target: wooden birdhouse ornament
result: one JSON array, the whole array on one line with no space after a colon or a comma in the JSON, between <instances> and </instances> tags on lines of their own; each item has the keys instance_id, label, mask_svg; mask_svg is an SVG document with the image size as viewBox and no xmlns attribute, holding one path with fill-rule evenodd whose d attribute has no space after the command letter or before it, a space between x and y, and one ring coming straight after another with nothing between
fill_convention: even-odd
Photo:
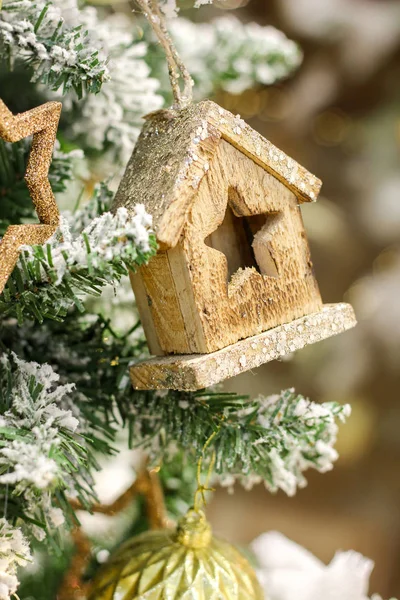
<instances>
[{"instance_id":1,"label":"wooden birdhouse ornament","mask_svg":"<svg viewBox=\"0 0 400 600\"><path fill-rule=\"evenodd\" d=\"M211 385L350 328L356 323L352 307L347 304L323 305L314 274L299 204L316 200L322 183L241 120L209 100L176 111L158 111L148 117L116 196L115 208L123 206L132 211L136 203L142 203L151 215L159 246L158 255L131 277L137 304L151 354L156 357L134 365L131 370L132 383L138 389L168 389L195 390Z\"/></svg>"}]
</instances>

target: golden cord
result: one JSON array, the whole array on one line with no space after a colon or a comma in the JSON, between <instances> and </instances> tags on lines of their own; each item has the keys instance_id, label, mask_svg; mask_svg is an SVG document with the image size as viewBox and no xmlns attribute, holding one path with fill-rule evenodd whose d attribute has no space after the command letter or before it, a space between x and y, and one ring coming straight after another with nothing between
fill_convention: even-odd
<instances>
[{"instance_id":1,"label":"golden cord","mask_svg":"<svg viewBox=\"0 0 400 600\"><path fill-rule=\"evenodd\" d=\"M200 512L201 508L206 506L206 502L205 493L215 491L214 489L209 487L210 482L213 471L215 464L216 458L216 454L214 450L213 452L205 481L202 485L201 479L204 456L207 449L219 431L219 429L213 432L204 445L202 450L202 454L198 461L197 466L197 483L198 487L195 493L194 508L195 512Z\"/></svg>"}]
</instances>

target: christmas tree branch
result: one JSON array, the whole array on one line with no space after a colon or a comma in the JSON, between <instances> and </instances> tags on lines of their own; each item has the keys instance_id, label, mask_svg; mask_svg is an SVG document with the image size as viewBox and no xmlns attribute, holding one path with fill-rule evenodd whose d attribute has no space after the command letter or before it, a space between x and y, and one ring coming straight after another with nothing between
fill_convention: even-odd
<instances>
[{"instance_id":1,"label":"christmas tree branch","mask_svg":"<svg viewBox=\"0 0 400 600\"><path fill-rule=\"evenodd\" d=\"M79 402L87 413L87 420L93 418L88 406L93 406L95 418L94 427L100 427L100 423L111 425L116 418L115 409L128 428L131 446L142 447L156 465L161 459L165 464L175 459L177 450L182 450L194 463L201 455L206 440L215 432L210 452L216 451L216 472L225 486L238 479L246 486L262 480L272 492L280 488L292 495L298 486L305 486L304 471L313 468L323 472L331 468L337 456L334 447L337 430L336 419L344 420L350 409L334 404L316 405L289 390L277 396L252 400L245 396L208 391L199 393L165 392L140 392L132 389L127 372L128 363L143 355L143 341L137 334L116 336L105 319L101 318L79 321L71 314L64 323L58 324L48 322L39 340L31 326L22 329L23 343L21 347L28 357L39 350L43 359L55 365L58 372L65 373L65 381L74 381L80 393L86 398L85 403ZM65 354L65 344L69 340L69 358ZM83 374L80 363L86 365ZM13 346L19 348L14 337Z\"/></svg>"},{"instance_id":2,"label":"christmas tree branch","mask_svg":"<svg viewBox=\"0 0 400 600\"><path fill-rule=\"evenodd\" d=\"M145 42L139 28L133 28L131 20L121 15L100 15L94 7L79 9L76 0L66 3L59 0L35 2L24 0L5 0L0 16L0 43L4 49L3 56L21 60L32 69L34 80L44 82L49 89L75 90L64 105L63 114L73 117L72 126L68 127L68 137L88 149L109 151L124 164L129 157L140 130L144 114L161 108L165 101L159 92L161 80L164 98L171 98L165 67L165 57L158 44L151 43L150 27L146 29ZM194 24L184 18L172 19L168 24L177 51L195 80L195 94L198 99L214 94L219 88L238 94L258 83L269 85L291 73L301 63L301 53L297 45L276 29L252 24L243 25L235 16L219 18L211 23ZM76 91L81 96L85 90L99 92L103 82L107 82L103 92L87 95L82 102L76 102ZM14 61L9 61L2 66L10 68ZM135 73L134 77L127 77L126 73ZM161 7L167 13L168 5Z\"/></svg>"},{"instance_id":3,"label":"christmas tree branch","mask_svg":"<svg viewBox=\"0 0 400 600\"><path fill-rule=\"evenodd\" d=\"M98 93L103 83L109 76L106 57L103 53L100 45L91 40L86 26L87 12L76 10L71 21L67 21L55 2L20 0L4 0L0 16L0 52L3 59L7 56L9 64L17 59L22 61L32 70L32 81L44 83L49 89L56 90L62 88L63 92L73 88L80 98L84 91Z\"/></svg>"},{"instance_id":4,"label":"christmas tree branch","mask_svg":"<svg viewBox=\"0 0 400 600\"><path fill-rule=\"evenodd\" d=\"M142 355L143 343L141 337L126 335L116 336L104 318L78 320L72 313L63 323L46 322L39 336L34 326L27 325L17 331L4 325L3 338L23 353L24 359L38 354L56 369L63 381L74 381L76 388L70 392L72 403L80 408L82 420L93 444L102 452L111 451L96 442L100 434L105 434L112 441L120 419L128 427L131 446L144 448L153 463L167 465L175 460L179 450L193 463L202 455L204 444L215 431L209 451L216 453L215 471L223 484L230 485L237 479L246 486L262 481L273 491L281 489L292 495L298 486L305 485L304 470L313 468L323 472L331 468L337 454L333 447L336 439L337 428L336 419L343 420L349 413L349 408L333 404L316 405L289 390L277 396L252 400L247 397L217 392L187 393L171 392L139 392L132 389L127 372L128 362Z\"/></svg>"},{"instance_id":5,"label":"christmas tree branch","mask_svg":"<svg viewBox=\"0 0 400 600\"><path fill-rule=\"evenodd\" d=\"M84 505L89 505L93 500L91 471L98 466L91 449L91 444L85 435L85 423L77 408L72 406L71 397L74 388L73 384L60 384L60 378L50 366L20 360L15 354L1 353L0 358L0 469L1 499L6 505L9 518L14 522L21 519L34 537L42 540L47 535L51 537L66 518L73 522L73 515L69 509L63 513L61 509L65 509L65 489L76 495Z\"/></svg>"},{"instance_id":6,"label":"christmas tree branch","mask_svg":"<svg viewBox=\"0 0 400 600\"><path fill-rule=\"evenodd\" d=\"M128 403L122 397L120 410L129 424L132 443L145 449L156 462L162 457L164 461L173 460L176 447L183 449L194 460L202 454L205 442L215 433L209 448L210 453L215 452L215 471L223 485L232 485L237 479L247 488L262 481L271 492L281 489L292 496L298 488L307 484L303 474L309 467L323 472L331 469L338 455L333 447L336 440L337 429L336 418L343 421L350 412L350 407L329 403L321 405L310 402L290 389L276 396L258 398L254 400L228 393L209 392L191 393L157 393L133 392L134 400Z\"/></svg>"},{"instance_id":7,"label":"christmas tree branch","mask_svg":"<svg viewBox=\"0 0 400 600\"><path fill-rule=\"evenodd\" d=\"M47 318L62 320L71 306L76 306L80 312L84 312L83 299L88 295L99 296L103 287L108 284L114 284L130 271L146 263L156 250L155 238L150 231L151 220L141 205L136 206L136 215L130 216L125 209L119 209L116 214L106 212L91 220L87 218L87 212L92 217L93 201L81 213L62 218L59 230L45 246L26 247L21 253L19 260L0 297L0 317L16 317L21 325L25 318L33 319L41 323ZM104 207L104 198L110 197L105 185L96 188L94 201L99 211ZM78 225L90 220L90 223L80 230Z\"/></svg>"},{"instance_id":8,"label":"christmas tree branch","mask_svg":"<svg viewBox=\"0 0 400 600\"><path fill-rule=\"evenodd\" d=\"M170 21L168 25L173 39L195 82L194 93L196 99L201 99L214 94L219 90L224 90L237 95L257 85L270 85L288 76L300 66L302 59L302 53L298 45L289 39L281 32L271 26L267 27L252 23L245 24L233 15L219 17L208 23L194 23L182 17ZM150 44L147 62L152 66L152 73L162 82L162 91L168 95L168 87L161 61L161 53L156 44Z\"/></svg>"}]
</instances>

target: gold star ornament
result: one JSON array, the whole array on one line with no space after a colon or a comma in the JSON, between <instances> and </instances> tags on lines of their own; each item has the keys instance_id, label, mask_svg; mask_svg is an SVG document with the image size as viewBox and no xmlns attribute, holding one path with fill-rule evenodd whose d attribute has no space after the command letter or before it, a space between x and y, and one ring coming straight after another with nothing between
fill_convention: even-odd
<instances>
[{"instance_id":1,"label":"gold star ornament","mask_svg":"<svg viewBox=\"0 0 400 600\"><path fill-rule=\"evenodd\" d=\"M62 105L58 102L49 102L24 113L13 115L0 99L0 138L7 142L17 142L33 134L32 144L25 175L25 180L37 213L40 223L36 224L10 225L0 242L0 293L1 293L18 259L21 246L25 245L44 244L57 229L59 222L59 211L48 178L48 173L51 162Z\"/></svg>"}]
</instances>

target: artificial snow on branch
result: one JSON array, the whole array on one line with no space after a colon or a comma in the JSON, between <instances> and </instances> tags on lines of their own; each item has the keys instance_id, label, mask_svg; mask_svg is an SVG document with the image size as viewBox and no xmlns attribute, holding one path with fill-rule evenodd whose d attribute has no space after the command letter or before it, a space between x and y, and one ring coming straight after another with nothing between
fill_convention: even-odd
<instances>
[{"instance_id":1,"label":"artificial snow on branch","mask_svg":"<svg viewBox=\"0 0 400 600\"><path fill-rule=\"evenodd\" d=\"M106 212L95 218L82 230L76 230L76 226L87 220L84 215L86 210L91 211L94 203L89 203L83 214L71 214L62 216L59 229L45 246L28 246L22 249L19 260L0 298L0 316L4 317L15 316L21 324L25 318L31 318L41 322L46 318L61 319L65 317L69 308L74 305L83 313L84 309L83 300L88 294L98 296L105 285L117 283L123 276L146 262L155 251L156 245L154 236L151 232L151 218L145 211L143 205L137 204L134 215L128 215L127 209L119 208L115 214ZM109 196L107 188L103 185L98 187L95 193L95 202L103 207L103 195Z\"/></svg>"},{"instance_id":2,"label":"artificial snow on branch","mask_svg":"<svg viewBox=\"0 0 400 600\"><path fill-rule=\"evenodd\" d=\"M15 596L19 583L17 577L17 568L25 566L32 559L28 542L24 537L20 529L12 526L3 517L0 521L0 600L9 600Z\"/></svg>"},{"instance_id":3,"label":"artificial snow on branch","mask_svg":"<svg viewBox=\"0 0 400 600\"><path fill-rule=\"evenodd\" d=\"M164 55L157 43L152 42L149 27L145 26L146 38L150 43L143 41L139 29L133 28L130 20L122 15L111 15L96 22L97 34L106 48L111 62L111 78L103 88L100 94L89 96L80 106L73 125L73 133L85 140L85 144L98 150L108 150L123 163L127 161L141 129L143 115L162 107L171 96ZM168 24L177 48L195 81L194 94L199 101L221 89L235 93L239 93L256 84L271 84L293 72L301 64L302 54L297 45L273 27L263 27L254 23L243 24L233 15L214 20L210 23L195 24L184 18L172 19ZM65 108L76 106L72 98ZM134 72L134 77L126 75Z\"/></svg>"},{"instance_id":4,"label":"artificial snow on branch","mask_svg":"<svg viewBox=\"0 0 400 600\"><path fill-rule=\"evenodd\" d=\"M7 55L10 63L18 59L31 68L33 81L44 83L49 89L56 90L62 88L63 92L73 88L80 98L85 90L98 93L103 83L109 78L107 58L95 37L95 31L92 27L89 35L88 28L91 22L94 9L86 8L79 11L74 0L63 3L64 10L60 10L55 2L24 0L4 0L0 16L0 50L2 58Z\"/></svg>"},{"instance_id":5,"label":"artificial snow on branch","mask_svg":"<svg viewBox=\"0 0 400 600\"><path fill-rule=\"evenodd\" d=\"M165 101L159 90L162 81L164 97L170 95L164 56L157 45L143 40L141 31L125 14L101 15L95 7L78 8L77 0L55 0L51 2L23 0L5 0L0 16L0 42L10 58L22 60L33 70L33 80L44 83L48 89L65 92L72 89L81 97L85 89L96 94L88 94L82 103L77 104L75 94L69 94L64 104L64 115L70 110L73 116L72 132L75 138L80 138L86 147L98 150L109 150L123 165L129 157L141 129L143 115L162 107ZM197 99L201 99L221 88L237 94L257 83L270 84L290 74L301 63L301 53L298 46L275 28L241 23L234 15L217 19L210 23L196 24L182 18L170 20L169 26L179 52L196 82L194 92ZM164 9L169 16L170 3L165 3ZM150 31L145 27L146 37L150 38Z\"/></svg>"},{"instance_id":6,"label":"artificial snow on branch","mask_svg":"<svg viewBox=\"0 0 400 600\"><path fill-rule=\"evenodd\" d=\"M215 471L222 484L230 486L237 480L247 487L262 481L272 491L282 489L290 495L306 484L304 473L309 467L323 472L331 469L338 455L334 448L338 428L337 421L343 421L350 413L350 407L331 403L321 405L311 402L289 389L276 396L260 397L254 400L232 393L206 391L194 393L172 392L142 392L133 390L127 372L129 362L143 355L143 339L128 332L123 335L116 334L109 323L102 317L85 317L80 323L72 313L63 324L47 322L42 326L40 336L34 326L28 324L16 332L5 326L3 336L27 361L37 352L52 365L65 382L74 380L78 396L75 401L86 414L86 421L93 419L94 426L115 421L116 410L129 430L130 446L143 448L155 464L161 459L167 464L174 460L176 453L181 451L195 463L202 454L205 442L214 434L206 459L215 451ZM132 330L138 332L136 325Z\"/></svg>"},{"instance_id":7,"label":"artificial snow on branch","mask_svg":"<svg viewBox=\"0 0 400 600\"><path fill-rule=\"evenodd\" d=\"M84 102L78 104L73 96L69 95L65 108L73 110L74 120L71 131L87 147L97 150L107 150L123 164L128 160L141 129L143 115L161 108L165 101L158 91L160 86L159 81L151 75L151 69L146 60L148 49L147 44L143 41L140 29L125 15L112 15L99 19L97 13L93 13L94 27L103 47L107 49L110 62L111 78L103 88L100 94L87 96Z\"/></svg>"},{"instance_id":8,"label":"artificial snow on branch","mask_svg":"<svg viewBox=\"0 0 400 600\"><path fill-rule=\"evenodd\" d=\"M303 472L312 467L322 473L331 469L338 455L334 448L338 427L335 419L344 421L350 413L350 405L341 406L335 403L315 404L289 389L276 396L262 397L252 400L231 394L205 392L192 394L174 393L136 393L133 402L124 405L131 428L131 438L136 445L143 446L156 463L161 457L173 459L175 448L182 448L195 459L199 457L207 440L214 434L208 452L215 452L215 470L221 485L232 486L237 480L247 488L262 481L272 493L280 489L293 496L298 488L307 485Z\"/></svg>"},{"instance_id":9,"label":"artificial snow on branch","mask_svg":"<svg viewBox=\"0 0 400 600\"><path fill-rule=\"evenodd\" d=\"M74 384L60 384L60 376L47 364L41 365L19 359L14 353L8 354L4 352L0 355L0 469L1 501L7 508L9 518L20 519L35 537L42 540L65 521L61 508L64 490L83 498L86 505L94 498L90 483L90 468L96 464L81 435L77 434L78 425L84 432L85 425L80 418L79 408L73 406L70 396L74 389ZM58 499L58 507L53 502L56 495Z\"/></svg>"},{"instance_id":10,"label":"artificial snow on branch","mask_svg":"<svg viewBox=\"0 0 400 600\"><path fill-rule=\"evenodd\" d=\"M172 20L169 24L172 36L195 82L194 92L198 100L208 96L220 88L236 95L257 84L270 85L288 76L302 63L302 53L298 45L286 37L284 33L271 26L262 26L256 23L243 24L236 16L230 15L215 19L209 23L195 23L183 18Z\"/></svg>"}]
</instances>

